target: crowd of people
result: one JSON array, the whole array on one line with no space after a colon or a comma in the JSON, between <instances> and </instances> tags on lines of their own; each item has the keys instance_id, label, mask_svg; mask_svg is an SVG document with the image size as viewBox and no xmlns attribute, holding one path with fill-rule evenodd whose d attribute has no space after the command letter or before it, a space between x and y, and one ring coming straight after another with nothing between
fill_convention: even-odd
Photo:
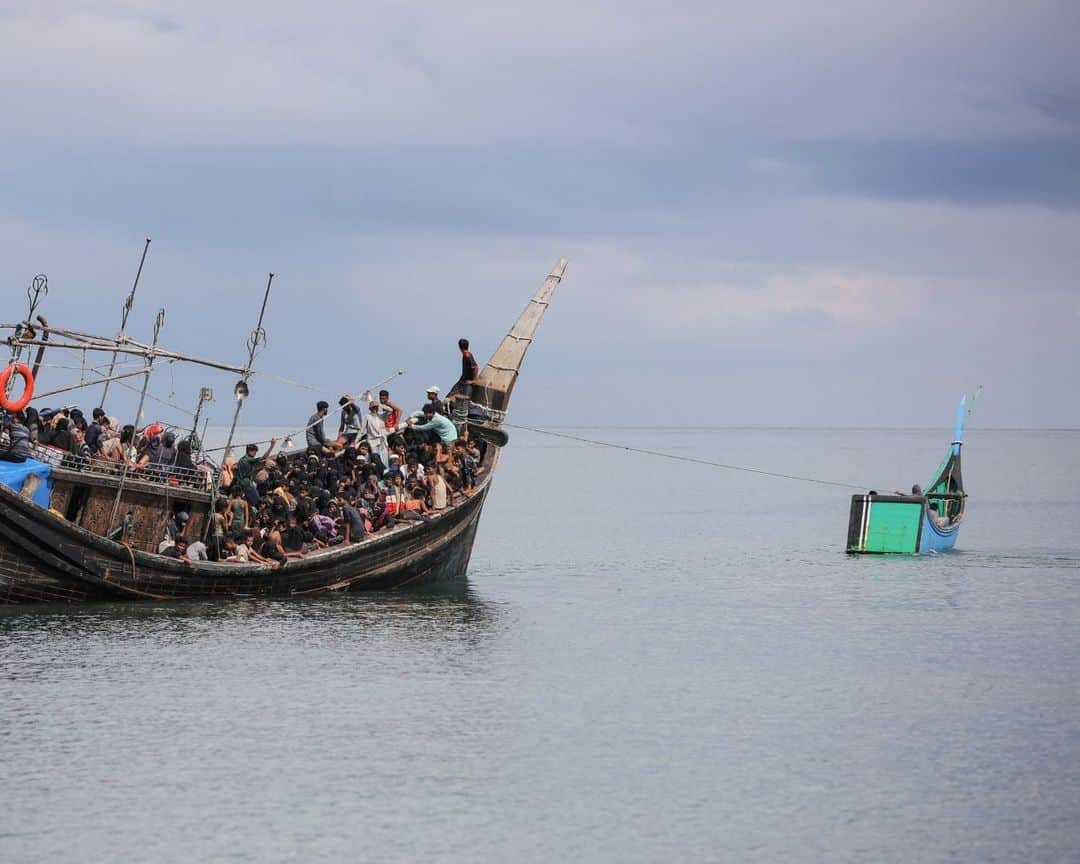
<instances>
[{"instance_id":1,"label":"crowd of people","mask_svg":"<svg viewBox=\"0 0 1080 864\"><path fill-rule=\"evenodd\" d=\"M429 387L423 407L407 416L386 390L357 400L347 395L340 397L337 434L332 437L325 430L330 404L321 400L305 426L306 450L296 453L275 452L276 438L260 454L258 444L248 444L239 460L226 452L217 478L209 462L193 460L192 436L182 437L156 423L140 431L95 408L89 421L78 408L36 411L32 408L8 414L3 422L9 445L0 458L17 463L41 454L35 445L45 445L74 468L86 465L125 467L134 475L212 491L215 500L204 537L191 537L186 529L190 515L182 504L171 509L158 553L190 561L209 560L277 565L333 545L357 542L374 533L393 529L399 522L428 521L473 492L483 470L479 445L460 432L478 367L465 340L459 340L463 374L457 386L459 415L453 415L454 405L441 399L439 387Z\"/></svg>"},{"instance_id":2,"label":"crowd of people","mask_svg":"<svg viewBox=\"0 0 1080 864\"><path fill-rule=\"evenodd\" d=\"M182 438L159 423L154 423L139 431L131 424L121 426L117 418L107 416L102 408L94 408L89 421L79 407L38 410L28 407L3 416L3 428L8 446L0 455L0 460L19 463L31 458L44 458L68 468L79 469L92 466L99 470L120 469L126 465L131 472L153 479L171 478L174 484L202 488L208 485L213 466L207 464L197 465L193 460L192 438L188 436Z\"/></svg>"},{"instance_id":3,"label":"crowd of people","mask_svg":"<svg viewBox=\"0 0 1080 864\"><path fill-rule=\"evenodd\" d=\"M399 522L428 521L473 492L482 472L482 453L474 440L461 436L435 386L429 389L424 407L406 418L385 390L368 402L366 415L348 395L341 398L337 434L331 438L324 428L330 405L320 400L306 427L306 449L300 454L273 453L278 441L273 438L261 453L258 445L249 443L240 459L225 458L220 483L222 494L216 502L206 545L171 546L170 541L184 535L180 526L163 543L162 552L191 560L201 559L278 564L337 544L357 542L374 533L393 529Z\"/></svg>"}]
</instances>

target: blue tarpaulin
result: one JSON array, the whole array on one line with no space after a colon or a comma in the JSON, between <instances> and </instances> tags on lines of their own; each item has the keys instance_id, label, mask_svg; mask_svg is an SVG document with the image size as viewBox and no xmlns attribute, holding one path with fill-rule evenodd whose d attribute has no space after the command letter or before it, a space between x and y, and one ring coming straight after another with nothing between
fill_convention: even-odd
<instances>
[{"instance_id":1,"label":"blue tarpaulin","mask_svg":"<svg viewBox=\"0 0 1080 864\"><path fill-rule=\"evenodd\" d=\"M32 497L33 501L45 509L50 506L52 485L51 474L52 466L47 463L31 459L27 459L24 463L13 463L0 460L0 482L8 486L16 492L20 492L27 477L32 474L37 475L42 478L40 484Z\"/></svg>"}]
</instances>

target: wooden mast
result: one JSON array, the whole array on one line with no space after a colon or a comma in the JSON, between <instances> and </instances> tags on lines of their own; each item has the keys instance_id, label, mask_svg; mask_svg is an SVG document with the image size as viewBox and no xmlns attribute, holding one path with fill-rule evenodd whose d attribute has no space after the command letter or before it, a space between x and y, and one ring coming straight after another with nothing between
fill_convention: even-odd
<instances>
[{"instance_id":1,"label":"wooden mast","mask_svg":"<svg viewBox=\"0 0 1080 864\"><path fill-rule=\"evenodd\" d=\"M522 362L536 330L566 269L567 259L561 258L481 371L474 385L473 400L497 411L505 411L517 379Z\"/></svg>"}]
</instances>

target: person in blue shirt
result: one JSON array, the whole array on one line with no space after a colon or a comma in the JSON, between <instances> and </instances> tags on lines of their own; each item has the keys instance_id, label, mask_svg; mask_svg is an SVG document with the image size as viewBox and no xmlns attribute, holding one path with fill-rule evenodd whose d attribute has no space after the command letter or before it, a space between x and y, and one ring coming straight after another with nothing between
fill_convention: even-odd
<instances>
[{"instance_id":1,"label":"person in blue shirt","mask_svg":"<svg viewBox=\"0 0 1080 864\"><path fill-rule=\"evenodd\" d=\"M436 412L433 403L426 403L423 408L424 422L417 422L417 418L410 417L408 422L411 429L416 432L433 432L437 437L437 441L448 447L459 437L455 424L447 417Z\"/></svg>"}]
</instances>

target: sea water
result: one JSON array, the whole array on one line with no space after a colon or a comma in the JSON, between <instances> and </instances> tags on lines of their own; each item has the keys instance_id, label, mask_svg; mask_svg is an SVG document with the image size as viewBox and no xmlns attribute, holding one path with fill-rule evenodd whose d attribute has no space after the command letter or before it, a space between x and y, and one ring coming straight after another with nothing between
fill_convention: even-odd
<instances>
[{"instance_id":1,"label":"sea water","mask_svg":"<svg viewBox=\"0 0 1080 864\"><path fill-rule=\"evenodd\" d=\"M486 505L468 578L422 591L310 599L6 608L0 620L0 862L382 861L1077 861L1080 839L1080 432L972 430L963 457L970 506L955 552L917 557L848 557L843 553L851 489L726 470L514 431ZM948 431L706 430L596 429L563 431L610 442L890 491L928 482L949 441Z\"/></svg>"}]
</instances>

